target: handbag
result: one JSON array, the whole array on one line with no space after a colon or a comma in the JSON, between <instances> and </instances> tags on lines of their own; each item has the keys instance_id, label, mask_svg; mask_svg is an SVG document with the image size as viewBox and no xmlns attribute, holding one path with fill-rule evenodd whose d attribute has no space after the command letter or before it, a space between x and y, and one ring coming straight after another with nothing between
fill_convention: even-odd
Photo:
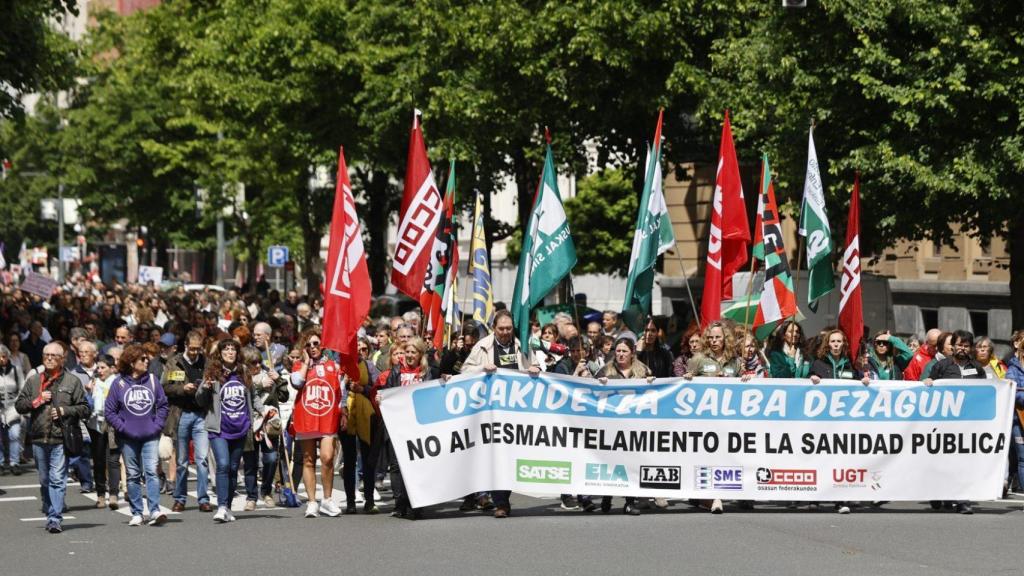
<instances>
[{"instance_id":1,"label":"handbag","mask_svg":"<svg viewBox=\"0 0 1024 576\"><path fill-rule=\"evenodd\" d=\"M62 426L64 451L66 456L71 457L81 456L84 451L84 440L81 428L78 423L74 418L64 416L61 418Z\"/></svg>"}]
</instances>

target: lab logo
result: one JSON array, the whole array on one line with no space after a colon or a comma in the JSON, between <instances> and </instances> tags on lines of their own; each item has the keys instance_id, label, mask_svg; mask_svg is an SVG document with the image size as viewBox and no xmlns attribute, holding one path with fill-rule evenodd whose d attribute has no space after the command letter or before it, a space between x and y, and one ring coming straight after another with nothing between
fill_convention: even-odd
<instances>
[{"instance_id":1,"label":"lab logo","mask_svg":"<svg viewBox=\"0 0 1024 576\"><path fill-rule=\"evenodd\" d=\"M640 471L639 484L641 488L652 489L673 490L677 490L681 488L681 467L677 466L641 466Z\"/></svg>"},{"instance_id":2,"label":"lab logo","mask_svg":"<svg viewBox=\"0 0 1024 576\"><path fill-rule=\"evenodd\" d=\"M741 491L743 488L743 481L744 471L743 467L703 466L696 466L694 480L696 490L708 490Z\"/></svg>"},{"instance_id":3,"label":"lab logo","mask_svg":"<svg viewBox=\"0 0 1024 576\"><path fill-rule=\"evenodd\" d=\"M516 479L520 482L556 484L570 484L572 480L572 462L516 459Z\"/></svg>"}]
</instances>

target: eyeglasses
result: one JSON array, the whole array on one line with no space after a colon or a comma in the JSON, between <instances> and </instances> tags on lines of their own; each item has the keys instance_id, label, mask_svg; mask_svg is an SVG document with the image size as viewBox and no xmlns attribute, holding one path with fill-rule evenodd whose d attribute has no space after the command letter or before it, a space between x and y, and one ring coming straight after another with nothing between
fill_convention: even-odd
<instances>
[{"instance_id":1,"label":"eyeglasses","mask_svg":"<svg viewBox=\"0 0 1024 576\"><path fill-rule=\"evenodd\" d=\"M59 359L63 357L63 354L45 353L43 355L44 360L45 359Z\"/></svg>"}]
</instances>

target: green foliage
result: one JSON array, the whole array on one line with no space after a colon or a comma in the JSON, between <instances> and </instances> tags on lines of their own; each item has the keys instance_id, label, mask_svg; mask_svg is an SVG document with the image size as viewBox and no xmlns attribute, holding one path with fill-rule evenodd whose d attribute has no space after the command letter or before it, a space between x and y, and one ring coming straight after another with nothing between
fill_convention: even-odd
<instances>
[{"instance_id":1,"label":"green foliage","mask_svg":"<svg viewBox=\"0 0 1024 576\"><path fill-rule=\"evenodd\" d=\"M624 276L628 271L632 245L632 234L635 226L638 198L624 170L606 169L578 180L575 196L563 201L578 259L573 272L577 274L592 273L607 273ZM522 248L522 230L516 229L506 246L509 261L518 262Z\"/></svg>"},{"instance_id":2,"label":"green foliage","mask_svg":"<svg viewBox=\"0 0 1024 576\"><path fill-rule=\"evenodd\" d=\"M77 0L0 0L0 118L18 115L21 111L20 96L31 92L55 90L69 86L74 74L75 48L70 39L56 31L52 25L53 21L63 19L65 12L78 14Z\"/></svg>"}]
</instances>

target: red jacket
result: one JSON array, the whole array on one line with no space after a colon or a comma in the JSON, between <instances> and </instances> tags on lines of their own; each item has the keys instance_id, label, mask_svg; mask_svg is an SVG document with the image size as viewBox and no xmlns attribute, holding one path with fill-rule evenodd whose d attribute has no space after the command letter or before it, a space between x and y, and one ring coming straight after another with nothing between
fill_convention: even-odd
<instances>
[{"instance_id":1,"label":"red jacket","mask_svg":"<svg viewBox=\"0 0 1024 576\"><path fill-rule=\"evenodd\" d=\"M922 373L927 364L933 360L936 352L930 348L926 343L918 347L906 369L903 371L903 380L917 381L921 380Z\"/></svg>"}]
</instances>

